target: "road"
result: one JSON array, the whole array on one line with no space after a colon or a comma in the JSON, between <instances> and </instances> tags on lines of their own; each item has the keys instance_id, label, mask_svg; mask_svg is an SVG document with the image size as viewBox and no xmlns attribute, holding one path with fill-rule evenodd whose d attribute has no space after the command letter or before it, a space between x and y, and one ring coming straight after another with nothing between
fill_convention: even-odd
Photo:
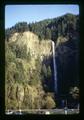
<instances>
[{"instance_id":1,"label":"road","mask_svg":"<svg viewBox=\"0 0 84 120\"><path fill-rule=\"evenodd\" d=\"M66 109L68 110L62 109L32 109L34 110L30 109L32 110L20 110L22 111L16 110L12 110L8 111L10 112L6 111L6 114L11 115L9 114L13 115L11 114L18 114L16 115L21 114L19 115L26 114L51 114L49 115L54 114L52 115L57 114L67 114L65 115L70 114L79 114L79 109Z\"/></svg>"}]
</instances>

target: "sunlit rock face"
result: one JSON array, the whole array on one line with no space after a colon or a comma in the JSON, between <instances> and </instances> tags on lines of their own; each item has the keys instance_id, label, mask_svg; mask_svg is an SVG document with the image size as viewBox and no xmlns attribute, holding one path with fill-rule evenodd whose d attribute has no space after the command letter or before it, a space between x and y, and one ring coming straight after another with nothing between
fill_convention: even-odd
<instances>
[{"instance_id":1,"label":"sunlit rock face","mask_svg":"<svg viewBox=\"0 0 84 120\"><path fill-rule=\"evenodd\" d=\"M11 38L9 40L9 44L12 44L20 46L19 47L23 46L27 47L27 52L26 50L27 54L29 51L33 59L34 57L35 59L39 56L41 59L42 61L45 56L50 56L52 53L52 49L51 51L52 47L51 44L51 40L42 40L40 41L38 37L38 36L33 33L28 31L29 32L17 33L13 34Z\"/></svg>"}]
</instances>

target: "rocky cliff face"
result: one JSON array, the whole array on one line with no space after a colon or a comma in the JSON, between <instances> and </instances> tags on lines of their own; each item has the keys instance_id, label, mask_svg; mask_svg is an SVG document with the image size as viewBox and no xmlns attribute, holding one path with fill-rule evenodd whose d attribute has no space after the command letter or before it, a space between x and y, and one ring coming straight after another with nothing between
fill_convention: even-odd
<instances>
[{"instance_id":1,"label":"rocky cliff face","mask_svg":"<svg viewBox=\"0 0 84 120\"><path fill-rule=\"evenodd\" d=\"M39 55L42 60L44 56L49 56L52 54L52 50L51 46L52 48L51 44L51 40L42 40L40 41L38 37L38 36L33 33L28 31L28 32L19 33L15 33L12 37L10 37L9 41L9 45L13 44L11 45L17 45L19 47L25 46L27 48L27 52L26 50L27 54L29 51L32 57L33 58L37 58L37 55L38 57Z\"/></svg>"},{"instance_id":2,"label":"rocky cliff face","mask_svg":"<svg viewBox=\"0 0 84 120\"><path fill-rule=\"evenodd\" d=\"M45 77L46 75L46 79L51 79L51 71L50 67L49 67L48 71L46 66L44 66L43 72L42 69L44 60L46 57L49 58L51 55L52 57L52 41L50 40L42 40L40 41L37 35L33 34L34 33L27 31L29 32L18 33L14 33L9 39L6 44L6 109L12 109L10 108L17 109L19 108L17 107L22 107L23 110L24 106L26 108L31 108L29 109L36 108L43 108L44 106L46 107L47 102L44 102L43 97L45 97L46 99L47 94L46 94L42 84L45 79L44 75ZM21 85L22 89L24 90L21 92L19 90ZM42 101L43 103L40 102L38 105L38 101ZM25 86L27 87L27 91L25 90ZM51 98L54 104L54 102L52 96ZM50 80L46 82L49 84ZM51 61L48 59L47 59L47 61ZM32 88L30 89L28 89L28 88ZM9 94L9 98L8 96ZM32 98L32 102L31 100ZM17 103L19 104L16 104ZM14 105L15 104L17 105Z\"/></svg>"},{"instance_id":3,"label":"rocky cliff face","mask_svg":"<svg viewBox=\"0 0 84 120\"><path fill-rule=\"evenodd\" d=\"M57 71L58 81L63 85L65 82L65 81L69 84L70 82L70 85L73 85L73 80L75 85L76 82L77 83L78 80L74 80L79 78L77 78L78 70L77 66L78 62L78 45L77 38L73 39L73 38L70 39L69 37L65 36L66 37L60 36L59 38L58 36L57 42L55 44L56 55L57 67L58 67ZM52 59L49 59L50 57L52 58L52 40L39 40L38 36L31 32L27 31L27 32L20 33L16 33L12 35L12 38L11 36L8 43L10 47L11 46L12 49L15 45L21 52L22 50L22 49L26 48L24 52L24 54L28 55L28 53L30 53L31 59L31 61L27 63L27 61L26 60L27 65L28 63L31 69L36 69L36 64L35 60L39 58L42 64L43 61L45 61L45 56L47 59L47 63L48 61L52 62ZM15 51L18 52L18 50ZM59 81L63 81L61 82ZM64 90L64 87L63 88ZM64 81L64 83L63 82Z\"/></svg>"},{"instance_id":4,"label":"rocky cliff face","mask_svg":"<svg viewBox=\"0 0 84 120\"><path fill-rule=\"evenodd\" d=\"M10 90L9 101L9 103L8 104L6 100L7 106L5 107L10 108L11 104L15 110L18 106L12 105L12 102L14 102L13 104L17 103L18 99L15 101L15 97L17 92L17 89L13 86L17 86L17 84L21 85L24 89L24 94L23 106L30 108L38 108L38 102L36 103L35 101L41 100L41 98L44 102L44 96L46 95L45 90L46 87L47 91L50 91L50 87L51 88L54 88L54 85L53 80L54 82L53 73L53 69L52 44L52 40L49 39L45 40L44 39L40 40L39 40L38 36L31 32L28 31L21 33L15 33L11 36L7 42L6 47L6 82L7 86L6 90L7 96L7 98ZM78 86L79 82L78 63L79 54L78 49L78 44L79 46L78 40L79 42L78 37L70 38L66 36L65 37L61 36L59 36L56 41L55 46L55 51L56 55L55 56L57 68L57 76L58 88L58 92L59 96L68 94L70 87L75 85ZM39 91L43 93L41 97L38 93L38 97L37 95L38 100L36 98L32 98L31 96L35 96L34 90L33 93L29 90L31 94L30 96L29 92L25 92L25 85L29 88L34 89L34 87L35 87L37 94ZM15 92L13 97L14 97L13 101L11 98L11 97L13 94L13 90L10 89L14 89ZM31 99L33 99L34 105L30 106L31 102L30 104ZM40 108L42 108L46 105L41 105L40 103ZM36 88L39 86L40 86L38 89ZM37 107L35 107L35 103L36 105ZM30 99L30 101L27 100ZM46 102L42 103L43 104ZM10 87L9 85L10 83Z\"/></svg>"},{"instance_id":5,"label":"rocky cliff face","mask_svg":"<svg viewBox=\"0 0 84 120\"><path fill-rule=\"evenodd\" d=\"M79 70L78 72L79 66L79 44L78 40L79 42L78 38L79 39L76 35L74 39L74 37L72 38L59 37L57 40L56 48L56 52L57 66L58 80L59 94L61 95L65 94L63 95L67 94L68 96L68 92L71 86L78 86L79 84Z\"/></svg>"}]
</instances>

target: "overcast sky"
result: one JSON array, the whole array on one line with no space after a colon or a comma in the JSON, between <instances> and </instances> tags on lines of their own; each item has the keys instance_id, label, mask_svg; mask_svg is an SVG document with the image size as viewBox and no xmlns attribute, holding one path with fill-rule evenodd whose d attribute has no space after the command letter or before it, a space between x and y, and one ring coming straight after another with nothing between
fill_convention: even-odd
<instances>
[{"instance_id":1,"label":"overcast sky","mask_svg":"<svg viewBox=\"0 0 84 120\"><path fill-rule=\"evenodd\" d=\"M24 21L28 23L29 23L42 20L44 19L53 18L63 15L67 13L77 14L75 15L79 14L79 6L77 5L69 5L65 4L67 5L6 5L5 8L5 28L8 28L14 26L16 23Z\"/></svg>"}]
</instances>

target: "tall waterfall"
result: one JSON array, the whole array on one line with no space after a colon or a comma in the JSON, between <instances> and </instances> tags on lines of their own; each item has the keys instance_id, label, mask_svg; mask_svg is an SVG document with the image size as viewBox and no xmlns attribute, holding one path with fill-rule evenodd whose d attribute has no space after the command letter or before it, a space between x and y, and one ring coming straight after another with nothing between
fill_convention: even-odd
<instances>
[{"instance_id":1,"label":"tall waterfall","mask_svg":"<svg viewBox=\"0 0 84 120\"><path fill-rule=\"evenodd\" d=\"M53 57L53 61L54 73L54 89L57 94L57 70L56 65L55 52L55 44L52 40L52 47Z\"/></svg>"}]
</instances>

